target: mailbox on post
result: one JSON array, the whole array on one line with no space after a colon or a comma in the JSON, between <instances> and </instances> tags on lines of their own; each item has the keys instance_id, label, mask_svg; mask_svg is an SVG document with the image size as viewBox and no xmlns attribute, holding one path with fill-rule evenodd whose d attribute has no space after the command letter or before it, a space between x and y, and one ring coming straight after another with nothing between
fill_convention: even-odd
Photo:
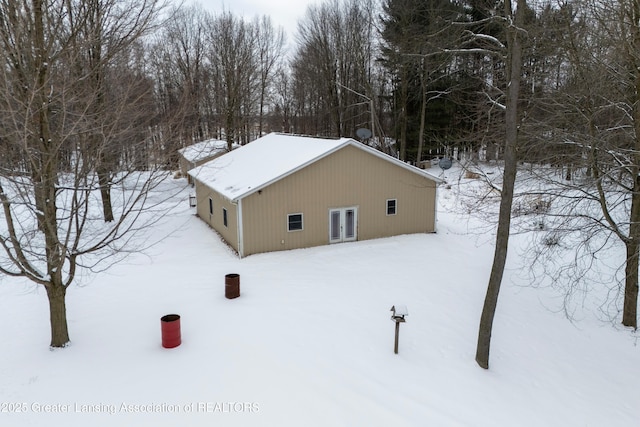
<instances>
[{"instance_id":1,"label":"mailbox on post","mask_svg":"<svg viewBox=\"0 0 640 427\"><path fill-rule=\"evenodd\" d=\"M393 305L390 310L392 313L391 320L395 321L395 336L394 353L398 355L399 331L400 323L406 322L405 317L408 316L408 311L406 305Z\"/></svg>"}]
</instances>

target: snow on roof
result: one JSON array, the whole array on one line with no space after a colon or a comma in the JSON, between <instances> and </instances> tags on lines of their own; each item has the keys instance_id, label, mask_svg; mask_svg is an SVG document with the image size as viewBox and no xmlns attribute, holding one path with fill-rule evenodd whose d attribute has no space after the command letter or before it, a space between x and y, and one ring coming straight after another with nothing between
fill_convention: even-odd
<instances>
[{"instance_id":1,"label":"snow on roof","mask_svg":"<svg viewBox=\"0 0 640 427\"><path fill-rule=\"evenodd\" d=\"M286 176L347 145L352 145L425 176L437 182L442 182L440 179L383 153L349 138L331 139L301 136L286 134L271 133L227 154L189 171L190 175L232 201L238 200Z\"/></svg>"},{"instance_id":2,"label":"snow on roof","mask_svg":"<svg viewBox=\"0 0 640 427\"><path fill-rule=\"evenodd\" d=\"M225 141L214 139L210 139L183 148L178 151L188 162L196 162L208 158L227 151L227 142Z\"/></svg>"},{"instance_id":3,"label":"snow on roof","mask_svg":"<svg viewBox=\"0 0 640 427\"><path fill-rule=\"evenodd\" d=\"M326 139L271 133L190 171L190 175L209 186L230 200L237 200L254 191L329 153L348 142L348 138L336 139Z\"/></svg>"}]
</instances>

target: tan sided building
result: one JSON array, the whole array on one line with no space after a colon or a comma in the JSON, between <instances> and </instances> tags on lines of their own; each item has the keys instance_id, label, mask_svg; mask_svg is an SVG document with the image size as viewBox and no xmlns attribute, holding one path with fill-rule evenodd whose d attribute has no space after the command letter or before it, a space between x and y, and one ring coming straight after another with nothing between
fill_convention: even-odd
<instances>
[{"instance_id":1,"label":"tan sided building","mask_svg":"<svg viewBox=\"0 0 640 427\"><path fill-rule=\"evenodd\" d=\"M352 139L325 139L272 133L196 168L189 172L195 183L198 216L216 230L242 257L258 253L301 248L414 233L430 233L436 231L436 205L437 189L440 179Z\"/></svg>"}]
</instances>

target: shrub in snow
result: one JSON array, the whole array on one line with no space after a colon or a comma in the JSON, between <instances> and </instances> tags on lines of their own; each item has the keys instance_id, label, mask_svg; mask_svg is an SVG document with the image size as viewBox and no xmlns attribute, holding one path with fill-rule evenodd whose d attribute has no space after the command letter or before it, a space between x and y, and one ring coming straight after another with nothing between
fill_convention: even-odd
<instances>
[{"instance_id":1,"label":"shrub in snow","mask_svg":"<svg viewBox=\"0 0 640 427\"><path fill-rule=\"evenodd\" d=\"M542 239L542 243L546 246L548 247L557 246L560 244L560 238L558 234L556 233L550 233Z\"/></svg>"},{"instance_id":2,"label":"shrub in snow","mask_svg":"<svg viewBox=\"0 0 640 427\"><path fill-rule=\"evenodd\" d=\"M514 202L513 207L513 215L524 215L543 214L548 213L551 206L551 201L540 196L526 196Z\"/></svg>"}]
</instances>

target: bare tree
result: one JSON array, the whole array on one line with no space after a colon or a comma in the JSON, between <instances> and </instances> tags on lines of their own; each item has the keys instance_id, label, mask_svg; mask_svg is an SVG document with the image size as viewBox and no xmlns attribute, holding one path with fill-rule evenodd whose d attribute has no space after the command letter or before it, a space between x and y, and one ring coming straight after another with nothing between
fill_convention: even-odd
<instances>
[{"instance_id":1,"label":"bare tree","mask_svg":"<svg viewBox=\"0 0 640 427\"><path fill-rule=\"evenodd\" d=\"M149 43L147 56L155 86L155 94L157 101L158 118L153 127L156 133L166 140L164 147L172 166L177 164L177 150L183 147L210 137L219 137L222 126L214 108L213 80L211 66L207 58L209 27L213 16L199 5L193 5L171 10L170 17Z\"/></svg>"},{"instance_id":2,"label":"bare tree","mask_svg":"<svg viewBox=\"0 0 640 427\"><path fill-rule=\"evenodd\" d=\"M179 88L180 106L177 110L183 113L185 133L182 139L188 143L201 140L206 136L207 132L205 120L206 116L203 107L207 93L208 66L205 56L206 51L207 13L202 7L196 5L178 10L164 28L164 33L161 37L160 42L167 51L167 55L179 74L179 80L175 81Z\"/></svg>"},{"instance_id":3,"label":"bare tree","mask_svg":"<svg viewBox=\"0 0 640 427\"><path fill-rule=\"evenodd\" d=\"M209 31L207 56L212 68L212 76L215 81L215 86L214 90L217 97L218 108L223 117L224 130L229 150L234 142L239 142L246 128L246 121L250 120L249 116L256 93L256 76L257 62L254 54L256 40L254 27L229 12L226 12L219 16L212 18L208 26Z\"/></svg>"},{"instance_id":4,"label":"bare tree","mask_svg":"<svg viewBox=\"0 0 640 427\"><path fill-rule=\"evenodd\" d=\"M284 56L285 33L282 28L275 30L269 17L264 16L255 21L253 25L256 29L256 47L258 60L259 82L259 113L258 136L262 136L264 123L265 109L268 99L269 92L274 83L279 64Z\"/></svg>"},{"instance_id":5,"label":"bare tree","mask_svg":"<svg viewBox=\"0 0 640 427\"><path fill-rule=\"evenodd\" d=\"M141 228L139 221L150 193L162 171L151 170L136 182L131 169L119 158L109 165L114 177L118 178L116 186L122 195L113 210L114 220L106 224L96 214L101 204L99 194L103 183L97 171L95 153L111 153L120 141L130 141L146 127L144 115L151 107L142 103L151 99L144 94L149 87L144 76L128 71L124 82L122 72L129 69L125 53L150 28L161 7L157 0L100 2L101 9L96 11L94 2L27 0L0 0L0 50L3 61L0 71L0 142L17 152L22 164L5 166L0 171L0 189L1 217L4 224L0 229L0 272L9 276L24 277L45 288L50 303L51 347L64 347L69 341L66 313L66 293L80 269L95 269L112 262L125 252L131 234ZM85 68L87 48L95 61ZM118 90L110 90L106 82L118 84ZM71 66L76 60L84 66L75 68ZM92 145L90 150L82 148L86 144ZM95 28L102 29L96 37Z\"/></svg>"},{"instance_id":6,"label":"bare tree","mask_svg":"<svg viewBox=\"0 0 640 427\"><path fill-rule=\"evenodd\" d=\"M276 70L274 81L274 111L272 128L286 133L291 132L291 123L293 112L293 103L292 80L288 69L283 65Z\"/></svg>"},{"instance_id":7,"label":"bare tree","mask_svg":"<svg viewBox=\"0 0 640 427\"><path fill-rule=\"evenodd\" d=\"M510 0L505 2L505 16L507 20L507 71L508 79L506 95L505 118L504 170L494 258L480 322L476 355L476 361L481 368L488 369L492 327L507 256L511 219L511 214L517 168L517 160L518 128L520 120L518 108L519 101L522 66L522 39L524 35L524 17L527 7L526 0L517 0L517 6L514 13Z\"/></svg>"},{"instance_id":8,"label":"bare tree","mask_svg":"<svg viewBox=\"0 0 640 427\"><path fill-rule=\"evenodd\" d=\"M309 7L303 20L299 22L297 36L298 48L292 61L292 75L297 108L298 121L304 121L304 127L310 127L305 133L310 133L334 136L354 135L357 128L369 125L371 116L371 100L376 99L379 94L373 93L373 66L375 51L373 35L374 15L375 7L371 0L331 0L316 6Z\"/></svg>"},{"instance_id":9,"label":"bare tree","mask_svg":"<svg viewBox=\"0 0 640 427\"><path fill-rule=\"evenodd\" d=\"M131 11L121 8L122 3L114 0L90 0L83 2L66 2L70 34L69 39L72 48L60 55L70 54L69 61L70 68L78 80L77 91L91 94L90 98L85 95L86 104L78 103L78 107L85 110L87 119L86 142L83 153L94 166L99 178L104 220L109 222L114 220L110 190L118 156L118 143L117 139L106 140L107 136L116 134L105 130L114 116L109 100L105 83L110 66L122 52L130 48L141 36L152 16L135 10ZM111 146L106 151L103 146Z\"/></svg>"},{"instance_id":10,"label":"bare tree","mask_svg":"<svg viewBox=\"0 0 640 427\"><path fill-rule=\"evenodd\" d=\"M553 135L553 141L544 160L555 166L565 168L565 174L540 174L539 178L547 187L547 193L557 201L547 220L548 233L542 237L536 251L537 261L548 260L539 253L553 254L557 262L544 266L546 271L565 277L567 300L585 278L588 270L601 265L599 258L603 250L622 244L625 255L617 265L624 273L624 279L613 284L614 301L622 294L622 325L637 328L638 278L640 241L640 62L640 1L626 0L612 3L584 0L565 5L561 45L567 57L565 76L553 98L555 110L562 112L548 123L543 135ZM557 263L564 239L578 242L571 248L575 253L567 263Z\"/></svg>"}]
</instances>

